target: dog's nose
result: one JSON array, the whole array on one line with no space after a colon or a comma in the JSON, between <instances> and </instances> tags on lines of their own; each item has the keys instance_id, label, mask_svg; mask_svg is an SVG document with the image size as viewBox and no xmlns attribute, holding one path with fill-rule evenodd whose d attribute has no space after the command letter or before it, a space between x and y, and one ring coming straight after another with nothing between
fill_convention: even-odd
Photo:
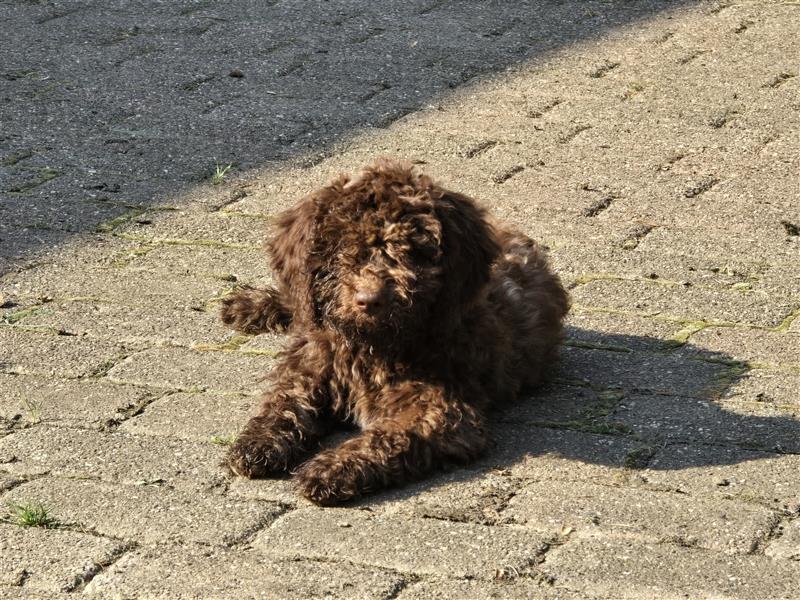
<instances>
[{"instance_id":1,"label":"dog's nose","mask_svg":"<svg viewBox=\"0 0 800 600\"><path fill-rule=\"evenodd\" d=\"M361 289L356 292L354 299L356 306L361 310L367 312L372 312L380 308L383 303L383 294L381 289Z\"/></svg>"}]
</instances>

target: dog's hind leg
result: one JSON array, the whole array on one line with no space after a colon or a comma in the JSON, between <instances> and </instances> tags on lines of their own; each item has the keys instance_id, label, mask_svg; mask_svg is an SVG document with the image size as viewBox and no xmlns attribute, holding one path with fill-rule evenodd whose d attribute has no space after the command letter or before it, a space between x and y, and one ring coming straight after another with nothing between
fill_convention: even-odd
<instances>
[{"instance_id":1,"label":"dog's hind leg","mask_svg":"<svg viewBox=\"0 0 800 600\"><path fill-rule=\"evenodd\" d=\"M222 300L221 317L223 322L238 331L250 334L256 334L274 331L282 331L288 328L292 320L292 314L282 301L279 292L272 288L260 289L245 287Z\"/></svg>"},{"instance_id":2,"label":"dog's hind leg","mask_svg":"<svg viewBox=\"0 0 800 600\"><path fill-rule=\"evenodd\" d=\"M440 387L428 387L420 391L418 383L413 391L417 401L407 403L402 401L400 410L374 421L357 436L332 449L323 451L301 465L295 476L298 490L310 500L323 505L333 505L364 494L418 479L425 474L448 463L463 463L476 459L487 445L482 416L472 406L445 396Z\"/></svg>"}]
</instances>

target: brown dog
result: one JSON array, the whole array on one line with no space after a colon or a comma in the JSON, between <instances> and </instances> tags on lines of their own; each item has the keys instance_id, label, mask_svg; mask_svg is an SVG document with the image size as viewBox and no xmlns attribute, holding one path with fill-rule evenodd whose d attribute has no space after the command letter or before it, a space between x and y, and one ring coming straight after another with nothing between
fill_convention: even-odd
<instances>
[{"instance_id":1,"label":"brown dog","mask_svg":"<svg viewBox=\"0 0 800 600\"><path fill-rule=\"evenodd\" d=\"M537 384L556 354L568 305L568 296L537 245L525 235L488 222L485 212L467 197L441 188L406 162L379 159L356 178L342 177L308 196L279 217L269 247L278 289L244 289L223 301L222 321L248 334L288 328L291 341L269 376L271 384L258 414L250 420L229 452L228 465L235 474L255 478L297 467L296 483L303 495L320 504L332 504L421 476L444 463L473 461L485 448L484 412L492 405L515 397L522 387ZM353 422L362 429L358 435L303 462L335 420Z\"/></svg>"}]
</instances>

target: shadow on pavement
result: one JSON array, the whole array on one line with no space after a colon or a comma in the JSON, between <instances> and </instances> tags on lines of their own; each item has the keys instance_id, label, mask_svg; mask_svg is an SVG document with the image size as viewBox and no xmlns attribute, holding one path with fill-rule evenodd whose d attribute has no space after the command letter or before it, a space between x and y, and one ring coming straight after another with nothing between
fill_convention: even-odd
<instances>
[{"instance_id":1,"label":"shadow on pavement","mask_svg":"<svg viewBox=\"0 0 800 600\"><path fill-rule=\"evenodd\" d=\"M505 472L526 463L526 470L545 472L553 466L538 466L536 460L554 457L565 460L562 475L566 478L575 477L575 462L631 470L677 470L726 465L771 458L778 454L800 454L800 421L772 402L755 402L730 393L734 385L748 374L750 367L723 353L705 351L690 344L671 346L663 340L641 336L615 335L571 327L560 365L548 383L507 406L498 407L490 416L491 447L477 463L437 474L410 485L360 500L360 506L408 498L437 487L484 477L488 471Z\"/></svg>"},{"instance_id":2,"label":"shadow on pavement","mask_svg":"<svg viewBox=\"0 0 800 600\"><path fill-rule=\"evenodd\" d=\"M140 0L133 2L36 3L4 2L0 6L4 34L0 40L0 275L76 234L94 234L97 226L137 208L175 203L182 192L208 179L215 165L234 164L233 174L298 158L310 164L335 151L335 144L366 128L382 128L481 75L496 73L578 42L603 36L613 29L692 2L546 0L510 2L423 0L404 2L252 2L241 0L219 4L186 0L166 3Z\"/></svg>"}]
</instances>

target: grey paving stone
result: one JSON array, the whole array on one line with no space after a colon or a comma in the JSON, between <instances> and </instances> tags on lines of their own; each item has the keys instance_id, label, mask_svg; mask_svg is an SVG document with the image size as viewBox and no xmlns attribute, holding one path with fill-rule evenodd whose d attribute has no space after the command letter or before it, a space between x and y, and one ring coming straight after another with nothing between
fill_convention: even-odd
<instances>
[{"instance_id":1,"label":"grey paving stone","mask_svg":"<svg viewBox=\"0 0 800 600\"><path fill-rule=\"evenodd\" d=\"M163 436L202 442L225 443L238 433L257 404L258 397L207 393L186 393L181 392L167 395L148 405L142 413L122 423L119 431L136 434Z\"/></svg>"},{"instance_id":2,"label":"grey paving stone","mask_svg":"<svg viewBox=\"0 0 800 600\"><path fill-rule=\"evenodd\" d=\"M757 330L734 328L710 328L698 332L691 337L691 343L681 350L689 354L701 354L705 352L711 352L725 354L736 360L746 361L758 364L779 364L795 366L800 374L800 336L793 333L774 333Z\"/></svg>"},{"instance_id":3,"label":"grey paving stone","mask_svg":"<svg viewBox=\"0 0 800 600\"><path fill-rule=\"evenodd\" d=\"M486 579L492 578L496 569L508 567L524 568L541 550L546 537L520 529L492 527L427 519L402 519L390 516L372 515L368 512L354 510L298 509L277 520L270 528L260 533L253 542L253 548L277 558L298 558L321 559L331 556L338 556L358 564L366 564L398 571L459 577L471 576Z\"/></svg>"},{"instance_id":4,"label":"grey paving stone","mask_svg":"<svg viewBox=\"0 0 800 600\"><path fill-rule=\"evenodd\" d=\"M772 404L787 411L796 410L800 400L796 392L800 387L800 375L783 369L753 369L738 378L721 397L750 402Z\"/></svg>"},{"instance_id":5,"label":"grey paving stone","mask_svg":"<svg viewBox=\"0 0 800 600\"><path fill-rule=\"evenodd\" d=\"M24 479L16 477L8 476L4 474L0 476L0 492L3 492L16 486L24 482Z\"/></svg>"},{"instance_id":6,"label":"grey paving stone","mask_svg":"<svg viewBox=\"0 0 800 600\"><path fill-rule=\"evenodd\" d=\"M605 403L603 398L609 397L615 397L619 394L607 394L603 391L598 392L586 386L549 384L534 390L526 391L517 399L507 405L497 407L491 414L491 418L500 423L521 423L536 424L559 423L584 420L586 415L596 410L598 406Z\"/></svg>"},{"instance_id":7,"label":"grey paving stone","mask_svg":"<svg viewBox=\"0 0 800 600\"><path fill-rule=\"evenodd\" d=\"M13 600L48 600L52 598L54 600L65 600L71 597L69 593L65 592L55 592L51 591L45 592L34 592L27 588L14 586L15 587L3 587L2 591L4 595L4 599Z\"/></svg>"},{"instance_id":8,"label":"grey paving stone","mask_svg":"<svg viewBox=\"0 0 800 600\"><path fill-rule=\"evenodd\" d=\"M136 251L121 255L119 260L127 262L130 268L169 274L177 273L184 275L191 274L217 278L223 281L228 281L232 284L251 281L257 278L270 276L266 253L263 249L217 248L209 246L195 246L160 244L151 247L145 242Z\"/></svg>"},{"instance_id":9,"label":"grey paving stone","mask_svg":"<svg viewBox=\"0 0 800 600\"><path fill-rule=\"evenodd\" d=\"M275 357L282 349L285 345L288 336L281 334L266 333L258 335L254 337L240 346L240 350L245 353L262 354Z\"/></svg>"},{"instance_id":10,"label":"grey paving stone","mask_svg":"<svg viewBox=\"0 0 800 600\"><path fill-rule=\"evenodd\" d=\"M401 600L453 599L468 600L573 600L598 598L595 596L544 585L534 580L522 578L517 580L487 582L475 580L449 580L441 579L421 582L411 585L402 591L398 597Z\"/></svg>"},{"instance_id":11,"label":"grey paving stone","mask_svg":"<svg viewBox=\"0 0 800 600\"><path fill-rule=\"evenodd\" d=\"M343 562L307 561L277 561L255 552L249 551L179 546L136 549L95 577L86 588L85 594L91 597L187 599L192 598L239 598L246 597L282 600L317 598L345 599L358 598L387 598L405 586L403 575L376 569L369 569Z\"/></svg>"},{"instance_id":12,"label":"grey paving stone","mask_svg":"<svg viewBox=\"0 0 800 600\"><path fill-rule=\"evenodd\" d=\"M669 489L706 498L719 497L759 503L770 508L792 512L800 506L800 488L795 475L800 463L800 458L795 454L776 454L725 446L708 446L676 444L664 447L656 453L640 476L647 484L659 489Z\"/></svg>"},{"instance_id":13,"label":"grey paving stone","mask_svg":"<svg viewBox=\"0 0 800 600\"><path fill-rule=\"evenodd\" d=\"M755 403L746 404L661 395L635 395L625 399L624 404L613 416L613 420L628 427L641 437L654 443L662 441L698 442L740 446L769 451L796 453L800 450L800 422L791 414L779 411L755 408Z\"/></svg>"},{"instance_id":14,"label":"grey paving stone","mask_svg":"<svg viewBox=\"0 0 800 600\"><path fill-rule=\"evenodd\" d=\"M45 477L17 487L3 495L3 501L18 503L40 503L48 507L59 521L109 537L124 539L143 544L166 542L180 543L191 542L220 546L233 544L272 521L281 511L273 504L232 500L218 494L178 491L157 485L121 485L92 481L71 480L52 477Z\"/></svg>"},{"instance_id":15,"label":"grey paving stone","mask_svg":"<svg viewBox=\"0 0 800 600\"><path fill-rule=\"evenodd\" d=\"M777 327L797 306L797 302L788 298L776 297L765 292L749 294L744 294L733 291L719 291L697 287L671 286L667 289L658 284L632 281L600 279L580 286L571 292L574 303L595 308L605 308L626 311L639 311L664 314L690 320L720 320L743 323L767 327Z\"/></svg>"},{"instance_id":16,"label":"grey paving stone","mask_svg":"<svg viewBox=\"0 0 800 600\"><path fill-rule=\"evenodd\" d=\"M133 351L130 347L120 342L88 339L75 336L56 335L48 333L14 330L9 327L0 327L0 371L7 374L32 375L73 378L91 376L103 371L109 365Z\"/></svg>"},{"instance_id":17,"label":"grey paving stone","mask_svg":"<svg viewBox=\"0 0 800 600\"><path fill-rule=\"evenodd\" d=\"M662 394L703 397L707 395L710 387L717 384L722 374L727 372L724 365L712 361L724 359L725 355L706 353L701 356L707 360L693 360L680 355L648 352L620 352L572 347L565 347L561 353L561 359L555 380L583 384L598 388L620 388L629 392L644 391Z\"/></svg>"},{"instance_id":18,"label":"grey paving stone","mask_svg":"<svg viewBox=\"0 0 800 600\"><path fill-rule=\"evenodd\" d=\"M571 528L581 532L592 532L627 535L635 534L654 542L676 542L726 553L746 554L752 551L760 540L769 532L776 514L762 507L721 499L707 499L668 492L647 491L642 489L603 486L590 483L554 482L537 482L526 486L511 497L502 513L503 517L537 530L550 531L560 528Z\"/></svg>"},{"instance_id":19,"label":"grey paving stone","mask_svg":"<svg viewBox=\"0 0 800 600\"><path fill-rule=\"evenodd\" d=\"M23 298L72 300L81 299L105 300L125 305L151 307L179 307L187 309L194 307L204 307L208 301L221 295L234 284L213 277L191 276L175 273L168 275L150 272L132 267L89 267L85 265L67 266L57 262L53 265L45 264L10 277L7 284L11 292Z\"/></svg>"},{"instance_id":20,"label":"grey paving stone","mask_svg":"<svg viewBox=\"0 0 800 600\"><path fill-rule=\"evenodd\" d=\"M509 499L514 495L521 484L506 471L498 469L486 470L468 468L442 474L435 475L428 480L405 487L384 492L372 497L361 500L357 506L364 506L388 515L401 515L458 522L492 525L509 522L501 513L505 508Z\"/></svg>"},{"instance_id":21,"label":"grey paving stone","mask_svg":"<svg viewBox=\"0 0 800 600\"><path fill-rule=\"evenodd\" d=\"M641 444L636 441L622 436L600 435L564 429L553 429L531 426L498 425L491 427L490 434L495 444L480 463L495 468L508 471L512 476L532 480L556 480L560 479L578 481L595 479L614 480L624 476L623 469L627 455Z\"/></svg>"},{"instance_id":22,"label":"grey paving stone","mask_svg":"<svg viewBox=\"0 0 800 600\"><path fill-rule=\"evenodd\" d=\"M580 592L584 591L610 598L634 598L691 596L708 597L715 596L763 600L767 598L786 600L795 598L800 567L796 562L772 560L762 556L725 556L705 550L684 548L671 545L647 544L636 538L615 537L599 535L572 540L548 554L546 563L540 568L555 579L556 584Z\"/></svg>"},{"instance_id":23,"label":"grey paving stone","mask_svg":"<svg viewBox=\"0 0 800 600\"><path fill-rule=\"evenodd\" d=\"M796 561L800 561L800 522L796 518L780 525L778 531L779 537L770 543L764 550L765 555L777 559L786 559Z\"/></svg>"},{"instance_id":24,"label":"grey paving stone","mask_svg":"<svg viewBox=\"0 0 800 600\"><path fill-rule=\"evenodd\" d=\"M114 540L71 531L29 528L0 524L0 592L14 592L13 587L24 586L24 590L49 596L69 591L79 586L84 579L89 579L106 564L110 564L127 549L125 544Z\"/></svg>"},{"instance_id":25,"label":"grey paving stone","mask_svg":"<svg viewBox=\"0 0 800 600\"><path fill-rule=\"evenodd\" d=\"M697 264L686 264L699 269L704 265L716 270L715 276L729 278L721 281L730 284L751 279L757 280L764 276L765 267L778 263L786 263L797 252L783 240L761 238L757 240L752 236L732 235L728 232L723 236L718 235L710 236L703 228L693 228L682 224L668 227L658 227L648 234L639 244L636 249L637 253L644 253L683 263L682 257L694 259Z\"/></svg>"},{"instance_id":26,"label":"grey paving stone","mask_svg":"<svg viewBox=\"0 0 800 600\"><path fill-rule=\"evenodd\" d=\"M582 344L631 350L664 350L667 341L682 329L681 323L638 316L576 310L572 309L567 321L567 336L570 341L576 341Z\"/></svg>"},{"instance_id":27,"label":"grey paving stone","mask_svg":"<svg viewBox=\"0 0 800 600\"><path fill-rule=\"evenodd\" d=\"M219 484L223 476L218 465L222 457L222 450L212 444L202 444L176 439L60 428L51 428L41 425L33 428L19 431L0 439L0 466L9 473L15 475L33 475L48 473L59 476L82 479L96 479L116 483L134 484L143 482L187 487L197 489Z\"/></svg>"},{"instance_id":28,"label":"grey paving stone","mask_svg":"<svg viewBox=\"0 0 800 600\"><path fill-rule=\"evenodd\" d=\"M194 344L223 344L234 334L220 322L217 305L171 306L135 306L91 300L69 302L51 302L44 305L29 316L19 321L19 326L26 328L45 328L98 339L113 339L134 344L162 345L175 344L188 346Z\"/></svg>"},{"instance_id":29,"label":"grey paving stone","mask_svg":"<svg viewBox=\"0 0 800 600\"><path fill-rule=\"evenodd\" d=\"M229 482L227 493L231 498L246 500L254 500L272 502L283 506L312 505L295 491L291 479L287 477L254 480L242 478L234 478Z\"/></svg>"},{"instance_id":30,"label":"grey paving stone","mask_svg":"<svg viewBox=\"0 0 800 600\"><path fill-rule=\"evenodd\" d=\"M147 350L133 355L115 365L108 373L108 378L115 382L169 388L177 390L210 390L226 392L254 393L263 387L262 379L271 365L271 358L267 356L246 354L235 352L193 350L174 347L164 347Z\"/></svg>"},{"instance_id":31,"label":"grey paving stone","mask_svg":"<svg viewBox=\"0 0 800 600\"><path fill-rule=\"evenodd\" d=\"M3 391L0 395L0 417L25 423L41 422L50 425L83 426L101 427L110 421L122 417L126 411L133 409L154 396L154 392L142 388L112 384L101 379L90 379L76 380L47 378L25 375L0 375L0 386Z\"/></svg>"},{"instance_id":32,"label":"grey paving stone","mask_svg":"<svg viewBox=\"0 0 800 600\"><path fill-rule=\"evenodd\" d=\"M733 337L718 345L697 334L698 346L664 354L659 340L688 332L669 323L713 319L800 331L787 317L798 309L797 166L797 7L783 1L659 2L451 3L422 0L405 3L155 3L138 0L125 6L88 1L75 6L6 2L0 83L0 195L0 296L18 305L1 309L0 320L17 320L20 310L43 305L17 322L88 334L75 346L11 347L2 360L32 368L55 363L65 376L79 377L106 345L130 338L132 351L159 345L118 366L114 374L137 385L256 392L255 379L267 370L278 341L264 335L242 344L237 353L187 351L190 344L224 344L233 338L216 323L217 299L236 284L270 281L258 247L266 220L340 171L351 172L379 153L415 158L444 183L479 198L495 213L547 244L580 309L612 308L619 315L575 311L558 383L493 416L493 446L477 464L361 501L373 521L333 527L329 512L305 507L287 531L301 533L324 560L282 561L257 549L143 546L96 575L87 590L100 597L605 597L795 597L798 577L786 545L795 543L790 516L751 558L651 542L654 535L614 537L606 529L588 554L579 529L548 551L541 566L510 561L500 539L482 548L473 531L519 532L503 520L507 505L520 490L594 489L601 485L620 516L635 514L631 486L646 499L662 493L707 508L690 526L706 522L723 503L748 505L738 518L742 535L758 527L760 510L797 514L796 438L798 373L791 369L734 372L730 358L789 363L790 338ZM143 481L152 511L192 492L200 504L228 497L306 507L287 479L227 482L216 466L225 451L201 438L238 419L208 392L196 408L185 393L161 398L111 434L32 425L0 415L0 457L0 488L44 472L108 480L89 487ZM67 387L56 425L92 429L124 403L125 393L101 406L107 382L100 382L84 407ZM424 571L451 526L495 559L484 565L466 542L446 550L443 576ZM567 500L533 505L542 514L583 515ZM347 562L367 555L366 563L414 567L411 576ZM24 596L56 597L56 585L38 589L30 578ZM211 170L234 164L223 184L211 185ZM54 542L40 546L60 559L71 546ZM741 449L753 439L784 454ZM696 542L711 546L725 536L712 529ZM643 406L640 390L671 395ZM656 516L640 524L653 530L670 525ZM480 579L450 579L452 573L479 573ZM617 421L630 412L637 418L626 428ZM67 493L79 513L81 496Z\"/></svg>"},{"instance_id":33,"label":"grey paving stone","mask_svg":"<svg viewBox=\"0 0 800 600\"><path fill-rule=\"evenodd\" d=\"M267 231L267 219L255 219L239 218L220 212L211 212L196 210L179 210L166 212L150 212L143 214L146 224L133 220L121 226L115 231L123 236L129 235L146 242L165 240L169 243L195 244L201 247L223 247L228 244L236 247L243 246L258 251Z\"/></svg>"}]
</instances>

